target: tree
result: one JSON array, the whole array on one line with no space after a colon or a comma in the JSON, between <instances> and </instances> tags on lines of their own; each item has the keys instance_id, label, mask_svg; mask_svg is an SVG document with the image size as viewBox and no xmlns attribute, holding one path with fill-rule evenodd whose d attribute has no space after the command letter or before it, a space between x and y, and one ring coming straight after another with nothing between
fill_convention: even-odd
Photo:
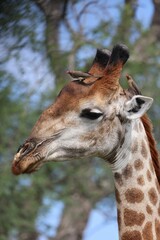
<instances>
[{"instance_id":1,"label":"tree","mask_svg":"<svg viewBox=\"0 0 160 240\"><path fill-rule=\"evenodd\" d=\"M1 174L0 188L1 204L0 209L1 213L0 220L0 239L13 239L14 236L19 239L35 239L38 234L37 230L35 228L35 219L37 216L39 209L38 201L40 204L44 194L39 195L38 189L32 188L34 184L29 177L25 177L15 178L11 173L10 161L20 142L24 141L24 140L29 128L30 130L39 113L38 108L34 108L30 101L34 94L26 81L22 81L19 77L23 75L22 70L20 51L25 47L33 46L35 35L28 29L27 25L31 20L33 24L35 19L34 8L31 12L31 4L26 1L20 2L22 1L1 1L0 6L0 23L1 39L0 44L2 49L0 59L1 64L0 73L0 113L1 117L0 134L0 152ZM16 66L20 74L17 76L15 69L10 70L10 66L13 61L17 62ZM34 49L39 49L37 45Z\"/></svg>"}]
</instances>

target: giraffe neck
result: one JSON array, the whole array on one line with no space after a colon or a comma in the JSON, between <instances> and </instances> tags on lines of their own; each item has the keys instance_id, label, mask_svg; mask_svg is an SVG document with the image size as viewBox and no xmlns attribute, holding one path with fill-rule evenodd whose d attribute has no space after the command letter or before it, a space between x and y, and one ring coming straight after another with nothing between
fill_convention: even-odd
<instances>
[{"instance_id":1,"label":"giraffe neck","mask_svg":"<svg viewBox=\"0 0 160 240\"><path fill-rule=\"evenodd\" d=\"M112 167L114 173L115 185L116 197L118 212L118 218L119 232L120 240L160 240L160 189L154 169L152 162L150 150L147 137L141 120L136 120L133 124L126 129L126 133L124 143L117 155L116 160Z\"/></svg>"}]
</instances>

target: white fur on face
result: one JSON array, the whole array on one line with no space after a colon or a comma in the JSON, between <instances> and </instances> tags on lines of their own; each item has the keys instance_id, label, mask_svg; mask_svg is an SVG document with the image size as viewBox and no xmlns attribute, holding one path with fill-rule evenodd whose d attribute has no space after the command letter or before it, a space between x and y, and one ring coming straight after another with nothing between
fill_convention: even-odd
<instances>
[{"instance_id":1,"label":"white fur on face","mask_svg":"<svg viewBox=\"0 0 160 240\"><path fill-rule=\"evenodd\" d=\"M118 135L121 130L121 126L118 118L115 118L116 112L116 108L109 104L104 108L99 108L93 104L89 103L82 106L78 114L74 111L66 114L62 123L59 121L55 127L58 129L64 128L59 138L49 144L47 147L46 161L57 161L94 156L107 157L112 151L119 144L118 139ZM104 114L97 119L91 120L86 118L80 117L80 114L83 109L91 109L92 112L101 112Z\"/></svg>"}]
</instances>

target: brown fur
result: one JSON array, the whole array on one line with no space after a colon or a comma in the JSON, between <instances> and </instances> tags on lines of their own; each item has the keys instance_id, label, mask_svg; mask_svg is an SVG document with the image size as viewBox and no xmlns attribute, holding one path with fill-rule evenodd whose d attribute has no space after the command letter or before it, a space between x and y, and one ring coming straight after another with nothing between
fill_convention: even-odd
<instances>
[{"instance_id":1,"label":"brown fur","mask_svg":"<svg viewBox=\"0 0 160 240\"><path fill-rule=\"evenodd\" d=\"M131 209L125 208L124 211L124 222L126 226L131 226L129 227L136 225L137 225L141 226L143 223L145 219L145 215L142 213L140 212L139 214L138 212Z\"/></svg>"},{"instance_id":2,"label":"brown fur","mask_svg":"<svg viewBox=\"0 0 160 240\"><path fill-rule=\"evenodd\" d=\"M137 179L138 184L142 186L145 184L144 178L143 175L140 175Z\"/></svg>"},{"instance_id":3,"label":"brown fur","mask_svg":"<svg viewBox=\"0 0 160 240\"><path fill-rule=\"evenodd\" d=\"M121 186L123 185L123 181L122 176L121 174L116 172L114 175L114 178L117 183Z\"/></svg>"},{"instance_id":4,"label":"brown fur","mask_svg":"<svg viewBox=\"0 0 160 240\"><path fill-rule=\"evenodd\" d=\"M160 185L160 165L159 156L158 152L156 148L156 142L154 138L152 132L152 128L153 130L152 124L148 116L145 114L141 119L143 123L147 136L149 144L152 160L156 175L157 175L157 178Z\"/></svg>"},{"instance_id":5,"label":"brown fur","mask_svg":"<svg viewBox=\"0 0 160 240\"><path fill-rule=\"evenodd\" d=\"M138 240L142 240L142 237L140 232L136 230L132 230L134 231L126 231L122 236L122 240L136 240L134 239Z\"/></svg>"},{"instance_id":6,"label":"brown fur","mask_svg":"<svg viewBox=\"0 0 160 240\"><path fill-rule=\"evenodd\" d=\"M127 191L125 193L125 197L129 204L130 203L138 203L142 202L144 198L144 193L140 190L142 189L136 188L129 188L131 189L127 189Z\"/></svg>"},{"instance_id":7,"label":"brown fur","mask_svg":"<svg viewBox=\"0 0 160 240\"><path fill-rule=\"evenodd\" d=\"M126 164L128 165L124 168L123 173L123 175L126 180L132 177L132 174L133 170L131 165L130 164Z\"/></svg>"},{"instance_id":8,"label":"brown fur","mask_svg":"<svg viewBox=\"0 0 160 240\"><path fill-rule=\"evenodd\" d=\"M152 179L152 176L150 170L147 170L147 178L150 183Z\"/></svg>"},{"instance_id":9,"label":"brown fur","mask_svg":"<svg viewBox=\"0 0 160 240\"><path fill-rule=\"evenodd\" d=\"M144 227L143 232L143 239L145 240L149 240L153 239L152 226L152 222L147 222Z\"/></svg>"},{"instance_id":10,"label":"brown fur","mask_svg":"<svg viewBox=\"0 0 160 240\"><path fill-rule=\"evenodd\" d=\"M155 189L153 188L151 188L148 192L149 197L150 201L153 205L156 205L158 200L158 196Z\"/></svg>"},{"instance_id":11,"label":"brown fur","mask_svg":"<svg viewBox=\"0 0 160 240\"><path fill-rule=\"evenodd\" d=\"M135 169L140 171L141 170L144 168L144 164L140 159L136 159L138 160L135 160L134 165Z\"/></svg>"},{"instance_id":12,"label":"brown fur","mask_svg":"<svg viewBox=\"0 0 160 240\"><path fill-rule=\"evenodd\" d=\"M155 228L157 239L158 240L160 235L160 223L156 218L155 223Z\"/></svg>"},{"instance_id":13,"label":"brown fur","mask_svg":"<svg viewBox=\"0 0 160 240\"><path fill-rule=\"evenodd\" d=\"M147 205L146 208L147 213L151 215L152 215L153 211L151 207L152 206Z\"/></svg>"}]
</instances>

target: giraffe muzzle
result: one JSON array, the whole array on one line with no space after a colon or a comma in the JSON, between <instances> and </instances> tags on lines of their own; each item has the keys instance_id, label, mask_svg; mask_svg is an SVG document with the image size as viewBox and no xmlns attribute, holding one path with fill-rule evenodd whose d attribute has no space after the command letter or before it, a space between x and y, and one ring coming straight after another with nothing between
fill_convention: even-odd
<instances>
[{"instance_id":1,"label":"giraffe muzzle","mask_svg":"<svg viewBox=\"0 0 160 240\"><path fill-rule=\"evenodd\" d=\"M23 173L24 169L27 170L26 165L28 161L24 160L31 154L29 153L32 153L36 147L36 142L33 140L27 140L24 144L19 147L12 163L12 173L16 175L18 175L22 173Z\"/></svg>"},{"instance_id":2,"label":"giraffe muzzle","mask_svg":"<svg viewBox=\"0 0 160 240\"><path fill-rule=\"evenodd\" d=\"M45 157L45 154L44 147L54 140L59 136L59 133L47 139L39 140L41 139L32 138L28 138L22 146L21 144L17 151L12 162L12 173L16 175L22 174L25 173L31 173L39 169L42 164Z\"/></svg>"},{"instance_id":3,"label":"giraffe muzzle","mask_svg":"<svg viewBox=\"0 0 160 240\"><path fill-rule=\"evenodd\" d=\"M25 143L18 148L17 153L19 153L21 157L23 157L28 154L35 149L36 145L36 142L32 140L28 141L25 142Z\"/></svg>"}]
</instances>

